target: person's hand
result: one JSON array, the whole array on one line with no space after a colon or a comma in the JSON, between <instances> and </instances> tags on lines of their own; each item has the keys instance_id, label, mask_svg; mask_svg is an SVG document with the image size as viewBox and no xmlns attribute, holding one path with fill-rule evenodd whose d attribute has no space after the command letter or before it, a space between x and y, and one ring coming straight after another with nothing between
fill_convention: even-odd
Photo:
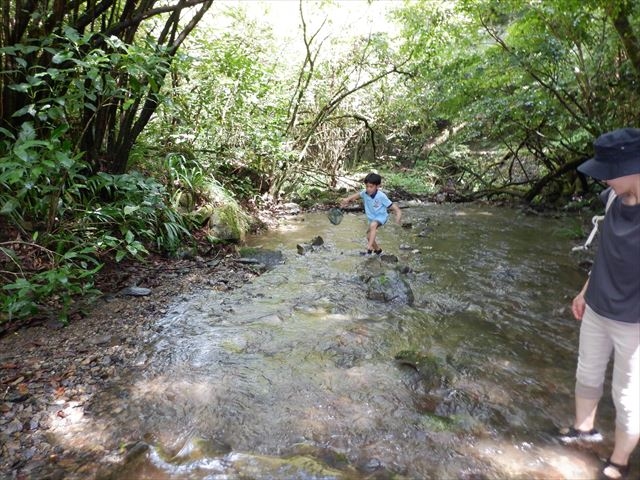
<instances>
[{"instance_id":1,"label":"person's hand","mask_svg":"<svg viewBox=\"0 0 640 480\"><path fill-rule=\"evenodd\" d=\"M585 311L586 305L583 292L581 292L572 300L572 311L574 318L578 321L582 320Z\"/></svg>"},{"instance_id":2,"label":"person's hand","mask_svg":"<svg viewBox=\"0 0 640 480\"><path fill-rule=\"evenodd\" d=\"M348 203L347 199L342 199L339 204L340 208L345 208L347 206L349 202Z\"/></svg>"}]
</instances>

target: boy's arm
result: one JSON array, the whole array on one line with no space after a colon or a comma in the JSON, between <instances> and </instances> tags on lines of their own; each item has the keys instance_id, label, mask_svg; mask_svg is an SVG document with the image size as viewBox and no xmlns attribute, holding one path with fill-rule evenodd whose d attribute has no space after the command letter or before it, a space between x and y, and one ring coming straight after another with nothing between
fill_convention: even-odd
<instances>
[{"instance_id":1,"label":"boy's arm","mask_svg":"<svg viewBox=\"0 0 640 480\"><path fill-rule=\"evenodd\" d=\"M345 198L340 201L340 207L344 208L345 207L350 203L360 198L360 192L358 192Z\"/></svg>"},{"instance_id":2,"label":"boy's arm","mask_svg":"<svg viewBox=\"0 0 640 480\"><path fill-rule=\"evenodd\" d=\"M401 224L401 220L402 214L401 209L394 203L388 208L394 213L395 217L395 221L397 224Z\"/></svg>"}]
</instances>

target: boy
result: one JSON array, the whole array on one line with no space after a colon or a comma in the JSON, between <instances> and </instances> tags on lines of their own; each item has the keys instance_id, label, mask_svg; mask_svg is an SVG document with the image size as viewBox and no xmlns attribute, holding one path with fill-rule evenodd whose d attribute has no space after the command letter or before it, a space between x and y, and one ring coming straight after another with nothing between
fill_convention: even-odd
<instances>
[{"instance_id":1,"label":"boy","mask_svg":"<svg viewBox=\"0 0 640 480\"><path fill-rule=\"evenodd\" d=\"M362 255L370 255L373 253L380 255L382 250L377 243L376 239L377 229L386 223L389 217L387 209L391 209L395 216L396 223L400 224L402 214L400 208L394 204L389 199L379 188L382 180L381 176L375 173L370 173L364 178L365 189L341 200L340 206L343 208L349 203L360 198L363 200L365 211L369 224L367 232L367 251Z\"/></svg>"}]
</instances>

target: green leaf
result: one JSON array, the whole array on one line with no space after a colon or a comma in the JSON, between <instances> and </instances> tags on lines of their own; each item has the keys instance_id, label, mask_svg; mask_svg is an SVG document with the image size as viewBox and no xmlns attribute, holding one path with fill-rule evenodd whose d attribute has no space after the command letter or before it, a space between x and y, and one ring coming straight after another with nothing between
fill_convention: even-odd
<instances>
[{"instance_id":1,"label":"green leaf","mask_svg":"<svg viewBox=\"0 0 640 480\"><path fill-rule=\"evenodd\" d=\"M8 86L9 89L20 92L20 93L24 93L28 92L31 88L31 85L28 83L21 83L19 84L12 84Z\"/></svg>"},{"instance_id":2,"label":"green leaf","mask_svg":"<svg viewBox=\"0 0 640 480\"><path fill-rule=\"evenodd\" d=\"M125 216L129 215L134 212L138 210L139 210L140 207L135 205L126 205L124 208L124 212Z\"/></svg>"},{"instance_id":3,"label":"green leaf","mask_svg":"<svg viewBox=\"0 0 640 480\"><path fill-rule=\"evenodd\" d=\"M53 56L52 61L55 64L60 64L72 58L73 58L73 52L67 51L62 51L58 52Z\"/></svg>"},{"instance_id":4,"label":"green leaf","mask_svg":"<svg viewBox=\"0 0 640 480\"><path fill-rule=\"evenodd\" d=\"M18 208L20 206L18 201L17 200L13 198L9 198L2 206L0 210L0 214L8 215Z\"/></svg>"}]
</instances>

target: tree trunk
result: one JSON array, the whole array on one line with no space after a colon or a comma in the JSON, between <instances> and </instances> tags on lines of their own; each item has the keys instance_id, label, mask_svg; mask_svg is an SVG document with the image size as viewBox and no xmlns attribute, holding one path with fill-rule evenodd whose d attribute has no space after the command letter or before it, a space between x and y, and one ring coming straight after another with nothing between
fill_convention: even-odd
<instances>
[{"instance_id":1,"label":"tree trunk","mask_svg":"<svg viewBox=\"0 0 640 480\"><path fill-rule=\"evenodd\" d=\"M127 45L133 44L138 31L148 19L168 14L163 28L152 30L158 32L156 55L165 61L155 63L156 71L147 71L143 80L136 78L138 89L131 88L132 75L114 63L107 63L98 74L101 80L113 79L121 93L115 96L99 96L97 87L83 98L84 108L79 111L65 111L65 120L71 127L69 133L71 140L84 154L84 159L93 171L103 170L112 173L125 173L130 151L158 106L160 90L173 58L186 37L195 27L212 4L214 0L175 0L171 1L149 0L80 0L76 2L31 0L15 2L0 0L2 19L0 29L0 48L15 48L15 55L1 55L0 76L0 126L15 135L25 121L32 121L40 133L46 136L46 130L55 128L60 119L43 119L29 112L16 117L15 113L49 99L52 95L62 98L66 92L73 91L74 82L84 82L85 91L89 91L94 80L80 67L76 76L71 75L76 62L82 66L86 54L103 50L106 59L113 52L106 40L115 36ZM53 52L64 52L75 40L64 40L64 28L73 27L81 37L72 60L52 65ZM17 85L27 85L34 72L42 72L51 66L66 72L66 76L46 77L47 87L14 88ZM196 8L184 25L180 22L185 10ZM91 32L88 44L81 36ZM133 102L124 109L124 103L128 100Z\"/></svg>"},{"instance_id":2,"label":"tree trunk","mask_svg":"<svg viewBox=\"0 0 640 480\"><path fill-rule=\"evenodd\" d=\"M616 30L618 32L627 55L636 73L640 78L640 41L633 29L629 19L631 13L631 1L623 1L621 6L614 12L609 12Z\"/></svg>"}]
</instances>

